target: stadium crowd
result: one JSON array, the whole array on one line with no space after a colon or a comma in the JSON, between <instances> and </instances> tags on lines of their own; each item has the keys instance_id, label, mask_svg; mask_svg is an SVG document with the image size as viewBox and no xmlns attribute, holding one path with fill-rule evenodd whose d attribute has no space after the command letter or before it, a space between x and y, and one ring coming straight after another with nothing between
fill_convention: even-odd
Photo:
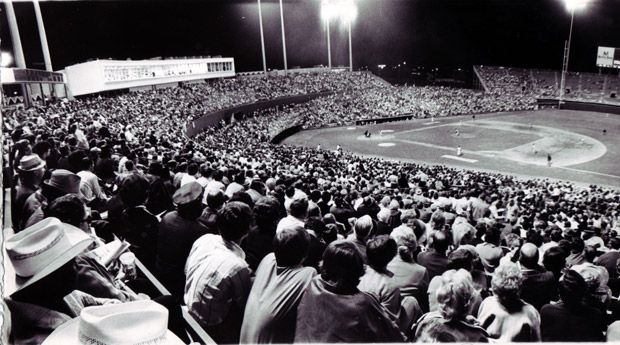
<instances>
[{"instance_id":1,"label":"stadium crowd","mask_svg":"<svg viewBox=\"0 0 620 345\"><path fill-rule=\"evenodd\" d=\"M519 98L532 99L539 97L544 98L556 98L560 97L561 72L557 71L489 66L477 66L476 68L482 81L490 94L504 95L508 94ZM618 104L617 96L620 91L620 82L615 75L578 72L567 72L566 77L564 98L571 100Z\"/></svg>"},{"instance_id":2,"label":"stadium crowd","mask_svg":"<svg viewBox=\"0 0 620 345\"><path fill-rule=\"evenodd\" d=\"M343 74L292 76L286 83L267 79L258 82L265 97L326 89L309 85L320 81L338 89L340 83L357 85L335 95L280 109L268 109L207 130L192 139L184 137L180 123L222 106L247 101L231 80L217 82L231 88L230 101L211 103L200 94L202 85L62 102L7 113L5 119L5 185L12 185L11 218L14 234L5 241L8 263L15 273L3 303L11 316L10 341L21 344L59 338L72 317L80 316L68 301L78 299L84 307L81 318L88 321L89 313L113 313L119 308L161 308L145 302L150 299L168 310L168 329L184 343L190 341L180 316L182 304L217 343L364 342L592 341L619 340L620 250L619 227L620 195L616 190L538 179L525 180L506 175L364 158L345 152L271 144L272 130L299 121L307 127L346 123L373 114L392 115L400 111L421 111L425 116L529 107L528 101L451 89L410 87L394 90L361 74ZM131 252L171 293L165 297L150 291L143 277L133 277L116 262L103 264L95 253L118 239L127 243Z\"/></svg>"}]
</instances>

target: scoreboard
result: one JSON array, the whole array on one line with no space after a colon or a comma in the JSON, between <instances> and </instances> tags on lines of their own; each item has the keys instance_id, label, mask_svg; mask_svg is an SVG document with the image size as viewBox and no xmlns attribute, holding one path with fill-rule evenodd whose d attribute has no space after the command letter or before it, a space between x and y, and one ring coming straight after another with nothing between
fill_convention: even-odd
<instances>
[{"instance_id":1,"label":"scoreboard","mask_svg":"<svg viewBox=\"0 0 620 345\"><path fill-rule=\"evenodd\" d=\"M606 47L600 47L599 45L597 55L596 64L598 67L615 68L620 69L620 48Z\"/></svg>"}]
</instances>

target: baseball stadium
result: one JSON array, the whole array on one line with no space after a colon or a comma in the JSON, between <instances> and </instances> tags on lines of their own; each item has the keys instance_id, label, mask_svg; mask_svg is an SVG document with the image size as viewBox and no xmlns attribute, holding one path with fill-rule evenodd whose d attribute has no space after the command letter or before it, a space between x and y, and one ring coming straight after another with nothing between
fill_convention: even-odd
<instances>
[{"instance_id":1,"label":"baseball stadium","mask_svg":"<svg viewBox=\"0 0 620 345\"><path fill-rule=\"evenodd\" d=\"M620 2L614 0L158 0L0 0L0 73L3 141L0 344L174 344L511 342L620 342Z\"/></svg>"}]
</instances>

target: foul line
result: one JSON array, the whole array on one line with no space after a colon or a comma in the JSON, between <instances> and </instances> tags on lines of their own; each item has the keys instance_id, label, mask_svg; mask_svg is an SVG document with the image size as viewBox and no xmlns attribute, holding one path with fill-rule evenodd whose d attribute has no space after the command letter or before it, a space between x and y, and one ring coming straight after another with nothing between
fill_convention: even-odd
<instances>
[{"instance_id":1,"label":"foul line","mask_svg":"<svg viewBox=\"0 0 620 345\"><path fill-rule=\"evenodd\" d=\"M572 171L589 174L591 174L608 177L619 179L620 179L620 176L603 173L573 168L561 166L553 166L556 168Z\"/></svg>"},{"instance_id":2,"label":"foul line","mask_svg":"<svg viewBox=\"0 0 620 345\"><path fill-rule=\"evenodd\" d=\"M452 147L444 146L433 144L422 142L413 141L404 139L395 139L393 140L416 145L418 145L433 148L440 149L453 152L456 152L456 148ZM495 157L495 155L486 153L477 152L475 151L463 150L463 153L465 153L484 157L491 158Z\"/></svg>"},{"instance_id":3,"label":"foul line","mask_svg":"<svg viewBox=\"0 0 620 345\"><path fill-rule=\"evenodd\" d=\"M474 163L479 161L477 160L464 158L456 156L448 155L443 155L440 157L447 158L462 161L470 163Z\"/></svg>"}]
</instances>

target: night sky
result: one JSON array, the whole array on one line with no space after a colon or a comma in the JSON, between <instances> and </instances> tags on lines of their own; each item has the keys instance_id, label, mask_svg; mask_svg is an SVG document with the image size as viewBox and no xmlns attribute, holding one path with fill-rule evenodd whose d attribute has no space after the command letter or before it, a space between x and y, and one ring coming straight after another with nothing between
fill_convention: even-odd
<instances>
[{"instance_id":1,"label":"night sky","mask_svg":"<svg viewBox=\"0 0 620 345\"><path fill-rule=\"evenodd\" d=\"M405 61L411 66L466 67L478 64L561 69L564 41L568 36L570 16L561 0L357 0L359 14L353 26L354 68L384 64L392 65ZM220 55L235 58L237 71L262 70L257 4L255 0L220 1L137 1L55 1L41 3L54 70L95 58L140 59L162 56ZM593 0L584 11L575 13L570 70L595 71L596 46L620 46L620 0ZM283 0L289 69L296 66L307 67L327 63L326 33L320 17L320 0ZM33 7L31 2L14 2L27 65L31 68L44 68ZM283 67L278 1L263 0L263 17L268 68L278 69ZM333 20L331 28L333 66L348 65L348 44L346 27ZM1 50L12 50L4 3L0 7Z\"/></svg>"}]
</instances>

